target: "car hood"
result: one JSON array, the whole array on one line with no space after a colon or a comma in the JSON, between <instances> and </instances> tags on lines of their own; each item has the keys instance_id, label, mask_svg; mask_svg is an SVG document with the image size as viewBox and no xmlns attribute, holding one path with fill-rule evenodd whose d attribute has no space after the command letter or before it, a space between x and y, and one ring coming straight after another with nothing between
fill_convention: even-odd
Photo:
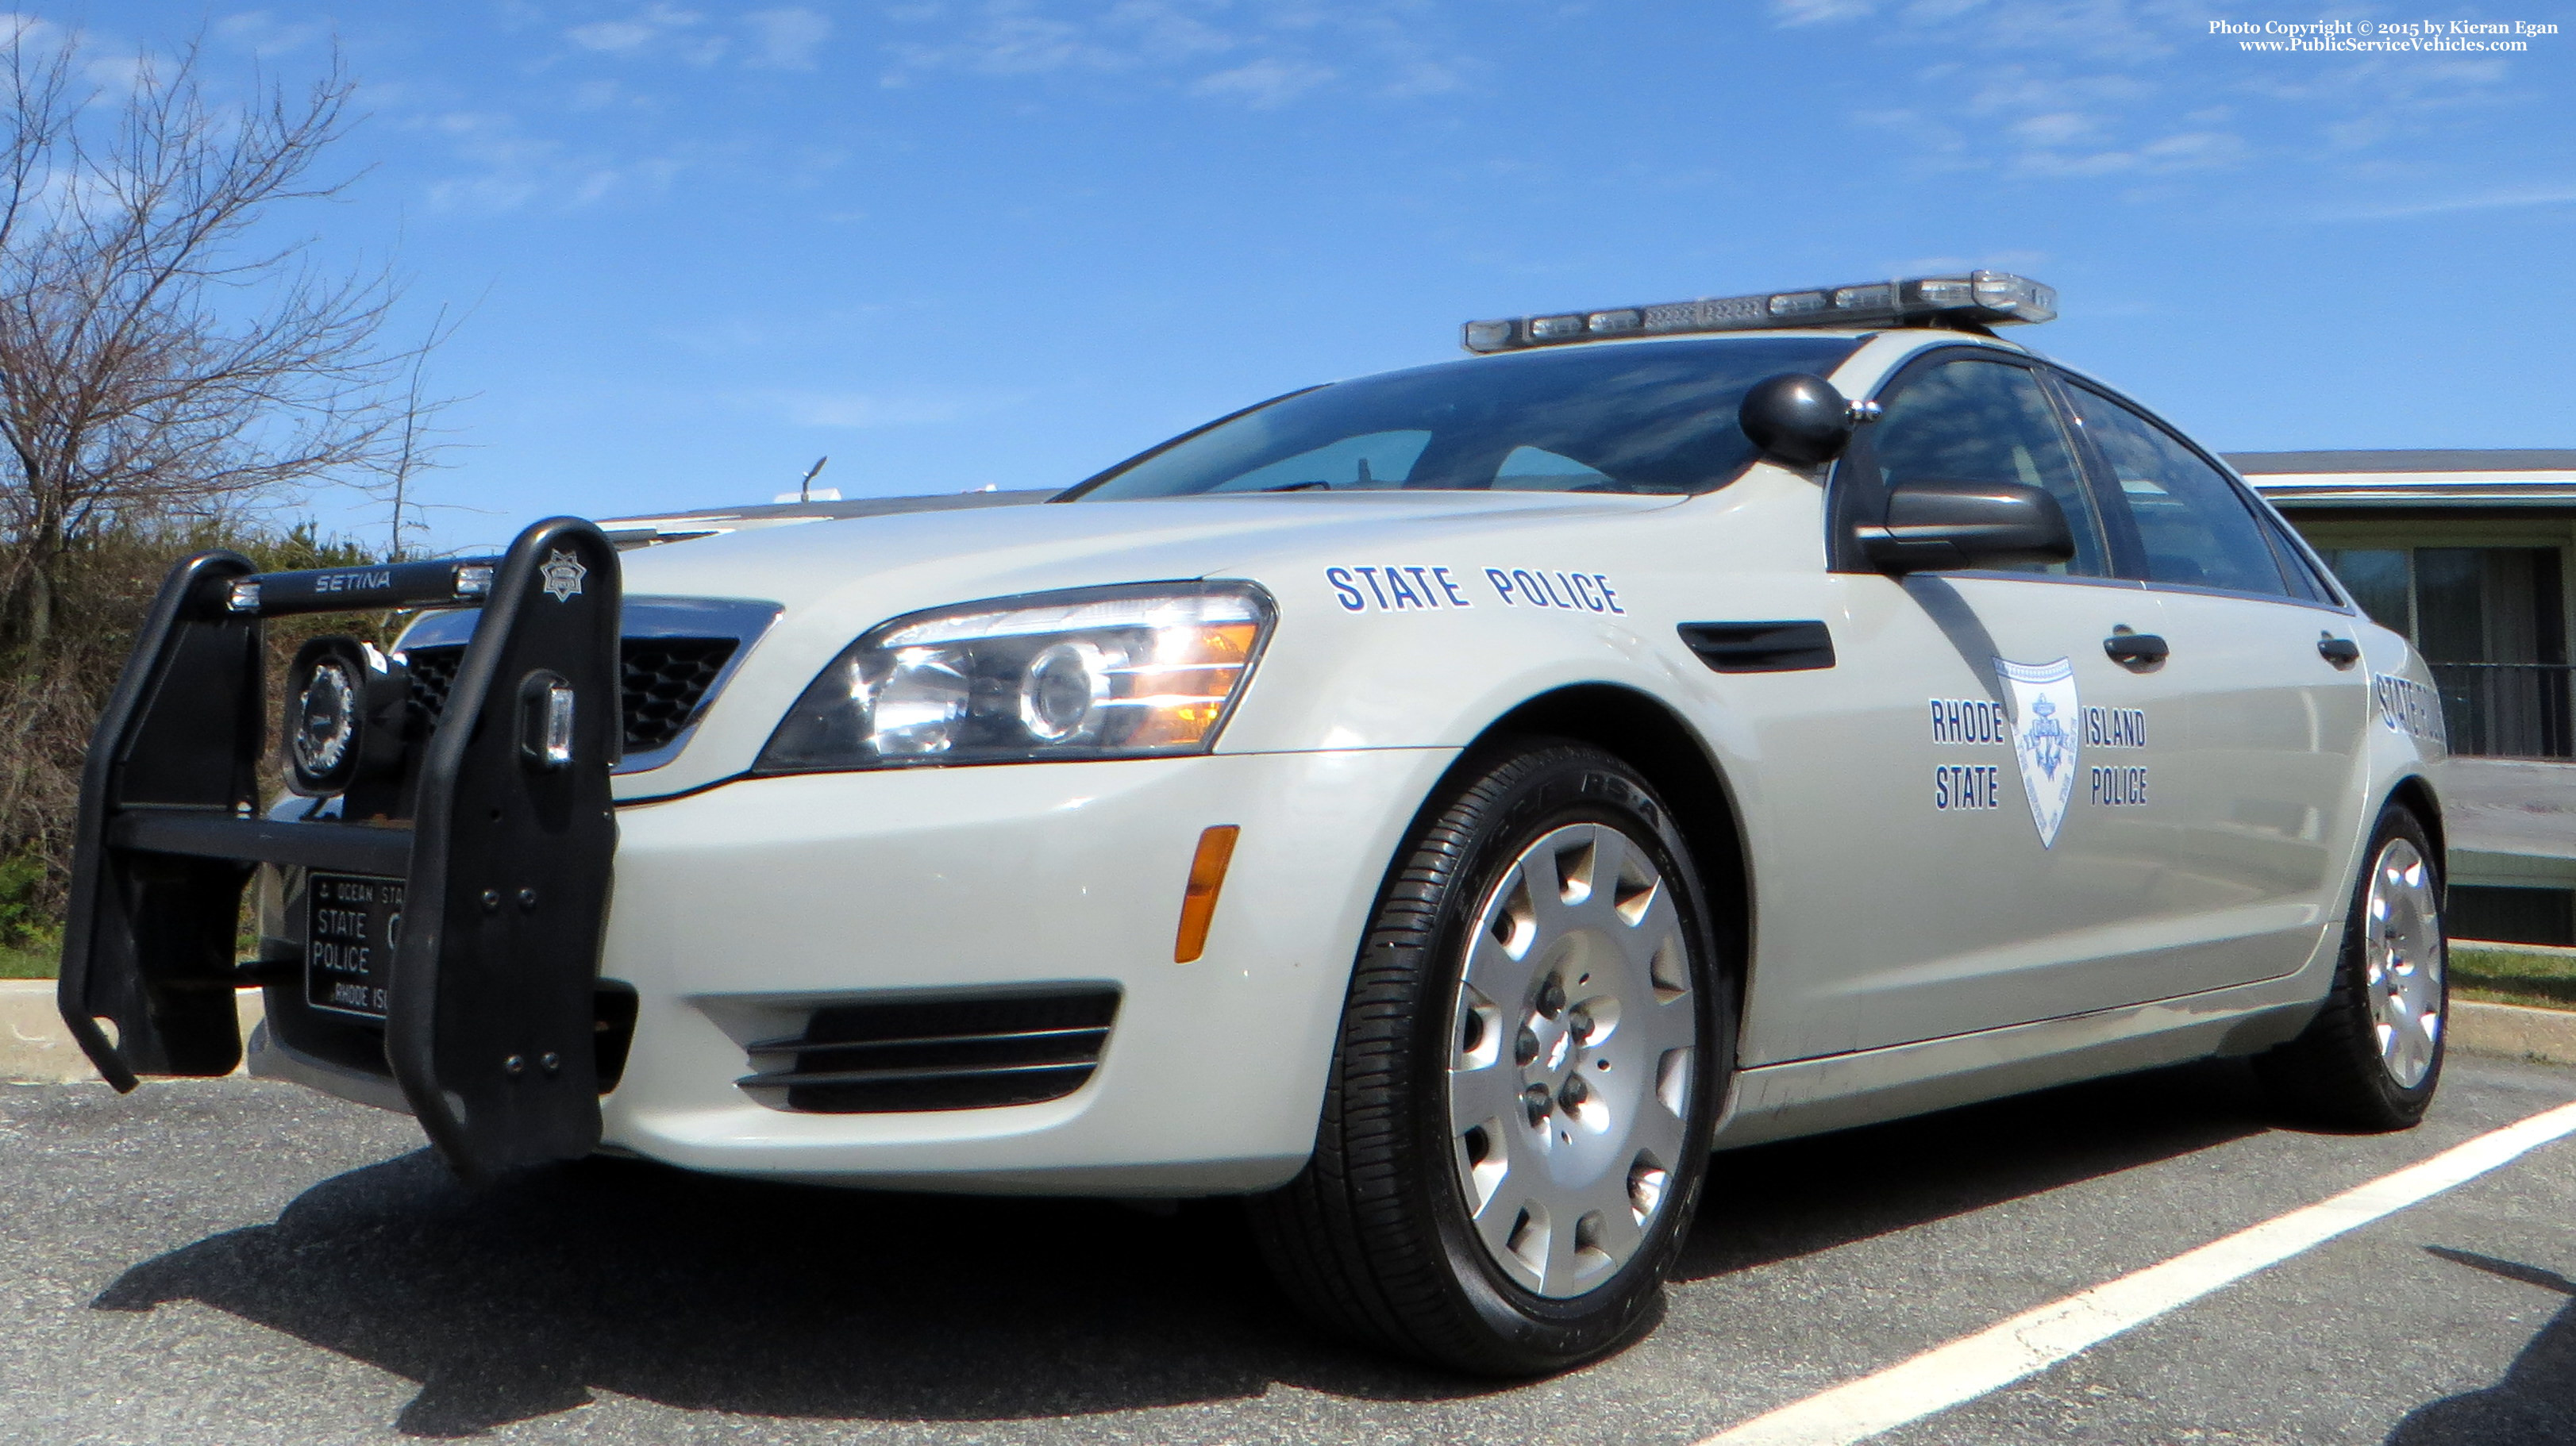
<instances>
[{"instance_id":1,"label":"car hood","mask_svg":"<svg viewBox=\"0 0 2576 1446\"><path fill-rule=\"evenodd\" d=\"M629 594L754 598L780 603L791 614L863 598L880 612L870 622L905 611L1054 588L1251 573L1266 558L1344 550L1363 541L1376 552L1410 532L1452 538L1461 527L1510 531L1559 527L1577 519L1615 517L1675 505L1686 498L1549 493L1384 493L1215 496L1030 506L850 519L691 541L625 554L625 589Z\"/></svg>"}]
</instances>

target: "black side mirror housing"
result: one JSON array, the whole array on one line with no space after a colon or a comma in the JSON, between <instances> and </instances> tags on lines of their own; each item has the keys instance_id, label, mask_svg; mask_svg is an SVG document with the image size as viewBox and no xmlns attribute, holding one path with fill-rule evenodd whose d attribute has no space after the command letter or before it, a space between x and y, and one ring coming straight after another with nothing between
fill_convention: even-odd
<instances>
[{"instance_id":1,"label":"black side mirror housing","mask_svg":"<svg viewBox=\"0 0 2576 1446\"><path fill-rule=\"evenodd\" d=\"M1769 458L1802 468L1831 460L1841 452L1852 434L1854 419L1849 401L1825 378L1805 373L1786 373L1763 380L1748 390L1739 406L1739 423L1746 436Z\"/></svg>"},{"instance_id":2,"label":"black side mirror housing","mask_svg":"<svg viewBox=\"0 0 2576 1446\"><path fill-rule=\"evenodd\" d=\"M2075 556L2074 537L2057 498L2041 488L2016 482L1929 479L1901 481L1890 489L1886 523L1856 528L1862 550L1881 570L1893 574L1986 566L2062 562Z\"/></svg>"}]
</instances>

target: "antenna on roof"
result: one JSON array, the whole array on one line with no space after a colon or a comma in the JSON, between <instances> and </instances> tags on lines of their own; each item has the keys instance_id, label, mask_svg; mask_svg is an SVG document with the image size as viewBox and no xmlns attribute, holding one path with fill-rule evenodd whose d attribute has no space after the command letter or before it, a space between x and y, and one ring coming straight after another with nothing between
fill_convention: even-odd
<instances>
[{"instance_id":1,"label":"antenna on roof","mask_svg":"<svg viewBox=\"0 0 2576 1446\"><path fill-rule=\"evenodd\" d=\"M821 472L828 461L828 454L819 458L801 478L798 499L800 503L810 502L811 481Z\"/></svg>"}]
</instances>

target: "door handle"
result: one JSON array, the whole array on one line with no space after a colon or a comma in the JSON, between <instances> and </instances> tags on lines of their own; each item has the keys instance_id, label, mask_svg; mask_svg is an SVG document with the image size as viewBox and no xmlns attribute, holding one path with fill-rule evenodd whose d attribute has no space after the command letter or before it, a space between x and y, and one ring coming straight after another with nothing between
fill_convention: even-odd
<instances>
[{"instance_id":1,"label":"door handle","mask_svg":"<svg viewBox=\"0 0 2576 1446\"><path fill-rule=\"evenodd\" d=\"M2143 671L2162 664L2171 652L2167 643L2160 635L2128 632L2117 632L2103 640L2103 648L2109 658L2132 670Z\"/></svg>"},{"instance_id":2,"label":"door handle","mask_svg":"<svg viewBox=\"0 0 2576 1446\"><path fill-rule=\"evenodd\" d=\"M2335 637L2329 634L2321 636L2317 644L2317 650L2321 656L2339 670L2351 668L2360 658L2361 651L2356 642L2350 639Z\"/></svg>"}]
</instances>

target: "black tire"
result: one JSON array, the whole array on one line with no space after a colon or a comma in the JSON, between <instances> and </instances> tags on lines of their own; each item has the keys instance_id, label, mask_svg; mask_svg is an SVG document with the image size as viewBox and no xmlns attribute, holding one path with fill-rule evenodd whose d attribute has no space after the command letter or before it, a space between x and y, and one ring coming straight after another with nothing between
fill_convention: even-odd
<instances>
[{"instance_id":1,"label":"black tire","mask_svg":"<svg viewBox=\"0 0 2576 1446\"><path fill-rule=\"evenodd\" d=\"M1312 1159L1290 1184L1250 1202L1251 1223L1280 1285L1311 1320L1348 1338L1447 1368L1480 1375L1525 1376L1567 1369L1622 1347L1652 1324L1670 1263L1686 1238L1709 1157L1709 1139L1733 1061L1734 1007L1685 842L1650 785L1616 758L1588 746L1534 738L1490 751L1461 773L1466 782L1429 805L1389 875L1354 969ZM1559 829L1585 824L1612 826L1669 881L1691 979L1693 1044L1687 1068L1669 1051L1661 1058L1690 1081L1673 1164L1629 1258L1605 1280L1574 1295L1542 1296L1509 1277L1474 1231L1454 1151L1462 1139L1448 1119L1454 1018L1479 912L1521 855ZM1557 993L1569 1038L1591 1039L1594 1022Z\"/></svg>"},{"instance_id":2,"label":"black tire","mask_svg":"<svg viewBox=\"0 0 2576 1446\"><path fill-rule=\"evenodd\" d=\"M2403 806L2392 804L2384 811L2362 855L2349 904L2343 945L2330 989L2318 1014L2298 1037L2255 1058L2255 1070L2275 1099L2297 1116L2329 1127L2374 1132L2409 1129L2421 1121L2438 1087L2447 1041L2447 963L2437 902L2443 897L2439 858L2422 823ZM2428 1067L2413 1085L2402 1084L2383 1059L2369 982L2371 939L2370 902L2374 878L2395 844L2412 849L2430 875L2429 886L2436 909L2429 932L2436 975L2433 985L2443 1027L2434 1032Z\"/></svg>"}]
</instances>

